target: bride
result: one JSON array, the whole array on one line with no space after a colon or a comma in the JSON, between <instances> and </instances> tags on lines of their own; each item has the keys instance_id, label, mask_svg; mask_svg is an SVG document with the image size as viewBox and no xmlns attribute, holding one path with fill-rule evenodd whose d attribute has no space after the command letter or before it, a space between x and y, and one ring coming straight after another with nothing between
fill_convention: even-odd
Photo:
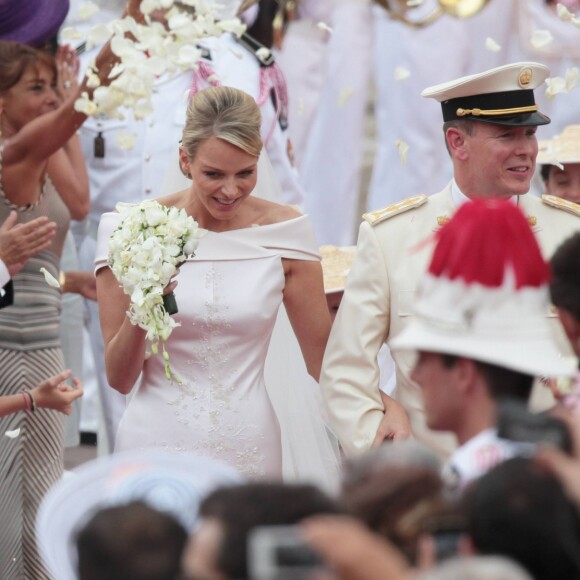
<instances>
[{"instance_id":1,"label":"bride","mask_svg":"<svg viewBox=\"0 0 580 580\"><path fill-rule=\"evenodd\" d=\"M282 339L283 347L273 354L270 341L276 325L276 336L280 335L285 309L309 375L317 381L331 323L325 299L319 255L309 219L290 208L250 195L256 185L258 160L262 147L259 110L251 96L231 87L210 87L200 92L191 99L179 154L182 172L192 181L190 188L159 199L160 203L186 210L208 233L201 239L196 255L185 262L167 292L174 290L180 311L175 317L179 323L166 344L172 367L180 382L166 380L162 356L148 356L144 329L132 325L126 314L130 303L107 265L107 241L120 219L119 213L104 214L100 224L96 263L98 297L108 379L111 387L127 395L141 375L136 391L123 418L117 436L117 450L162 448L174 453L194 453L222 459L249 477L277 477L309 479L328 485L337 474L337 462L319 412L317 387L299 374L292 343Z\"/></svg>"}]
</instances>

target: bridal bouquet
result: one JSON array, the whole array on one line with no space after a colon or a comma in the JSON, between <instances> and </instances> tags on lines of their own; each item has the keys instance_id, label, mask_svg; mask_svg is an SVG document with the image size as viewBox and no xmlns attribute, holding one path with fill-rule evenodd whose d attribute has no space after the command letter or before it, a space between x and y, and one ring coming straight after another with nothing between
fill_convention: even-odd
<instances>
[{"instance_id":1,"label":"bridal bouquet","mask_svg":"<svg viewBox=\"0 0 580 580\"><path fill-rule=\"evenodd\" d=\"M161 341L165 363L165 372L168 379L172 378L168 354L164 345L174 328L180 325L170 315L164 306L163 291L177 271L178 266L194 253L205 230L199 228L197 222L182 209L164 206L153 200L148 200L138 204L130 204L118 203L117 210L122 216L121 224L115 229L109 241L108 263L114 275L131 301L127 314L132 324L137 325L147 331L147 339L151 342L153 354L158 354L158 342Z\"/></svg>"}]
</instances>

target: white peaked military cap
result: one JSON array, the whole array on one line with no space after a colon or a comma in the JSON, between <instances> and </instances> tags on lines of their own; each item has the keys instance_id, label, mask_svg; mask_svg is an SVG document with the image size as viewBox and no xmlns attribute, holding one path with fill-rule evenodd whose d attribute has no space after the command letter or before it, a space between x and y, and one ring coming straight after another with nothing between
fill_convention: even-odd
<instances>
[{"instance_id":1,"label":"white peaked military cap","mask_svg":"<svg viewBox=\"0 0 580 580\"><path fill-rule=\"evenodd\" d=\"M448 223L436 232L436 245L427 273L422 281L415 309L415 319L389 343L392 350L412 350L457 355L534 376L571 376L575 371L575 362L560 354L547 314L550 306L548 287L550 270L542 255L537 241L523 213L515 204L500 199L480 199L463 204Z\"/></svg>"},{"instance_id":2,"label":"white peaked military cap","mask_svg":"<svg viewBox=\"0 0 580 580\"><path fill-rule=\"evenodd\" d=\"M539 142L539 150L537 159L537 163L542 164L576 164L580 163L580 125L568 125L561 134L556 136L550 140L544 140Z\"/></svg>"},{"instance_id":3,"label":"white peaked military cap","mask_svg":"<svg viewBox=\"0 0 580 580\"><path fill-rule=\"evenodd\" d=\"M542 84L549 75L548 67L539 63L531 62L519 62L491 69L478 74L471 75L427 88L421 92L422 97L433 98L441 103L444 122L460 119L470 119L495 124L511 126L531 126L548 124L550 119L538 111L538 107L535 102L533 90Z\"/></svg>"}]
</instances>

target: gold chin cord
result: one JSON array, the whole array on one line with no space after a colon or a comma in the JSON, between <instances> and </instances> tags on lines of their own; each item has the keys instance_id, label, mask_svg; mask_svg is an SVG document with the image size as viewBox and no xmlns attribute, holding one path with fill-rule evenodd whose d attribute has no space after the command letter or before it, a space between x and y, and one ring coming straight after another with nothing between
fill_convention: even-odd
<instances>
[{"instance_id":1,"label":"gold chin cord","mask_svg":"<svg viewBox=\"0 0 580 580\"><path fill-rule=\"evenodd\" d=\"M462 19L470 17L478 13L487 5L490 0L374 0L385 9L393 19L398 20L413 28L423 28L434 22L440 17L445 14L453 17Z\"/></svg>"}]
</instances>

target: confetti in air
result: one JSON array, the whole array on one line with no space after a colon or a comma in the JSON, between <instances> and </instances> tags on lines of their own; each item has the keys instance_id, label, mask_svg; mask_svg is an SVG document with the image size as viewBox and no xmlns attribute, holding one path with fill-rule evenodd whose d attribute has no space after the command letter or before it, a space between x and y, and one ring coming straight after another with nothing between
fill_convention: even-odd
<instances>
[{"instance_id":1,"label":"confetti in air","mask_svg":"<svg viewBox=\"0 0 580 580\"><path fill-rule=\"evenodd\" d=\"M409 150L409 144L404 141L400 140L396 140L395 145L398 149L400 161L402 166L406 165L407 161L407 154Z\"/></svg>"},{"instance_id":2,"label":"confetti in air","mask_svg":"<svg viewBox=\"0 0 580 580\"><path fill-rule=\"evenodd\" d=\"M485 48L490 51L493 52L497 52L501 50L501 45L491 37L487 37L485 43Z\"/></svg>"},{"instance_id":3,"label":"confetti in air","mask_svg":"<svg viewBox=\"0 0 580 580\"><path fill-rule=\"evenodd\" d=\"M553 35L547 30L536 30L533 34L530 40L531 45L535 48L542 48L550 44L553 40Z\"/></svg>"},{"instance_id":4,"label":"confetti in air","mask_svg":"<svg viewBox=\"0 0 580 580\"><path fill-rule=\"evenodd\" d=\"M405 68L401 66L397 66L394 71L394 79L397 81L405 80L405 79L409 78L411 73Z\"/></svg>"}]
</instances>

